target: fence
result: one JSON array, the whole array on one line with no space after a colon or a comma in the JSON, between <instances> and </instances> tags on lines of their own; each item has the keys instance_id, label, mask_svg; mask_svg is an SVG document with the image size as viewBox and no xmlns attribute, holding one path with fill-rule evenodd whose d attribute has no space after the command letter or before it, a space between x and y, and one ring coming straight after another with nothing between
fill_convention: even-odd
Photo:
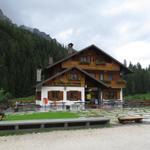
<instances>
[{"instance_id":1,"label":"fence","mask_svg":"<svg viewBox=\"0 0 150 150\"><path fill-rule=\"evenodd\" d=\"M20 112L33 111L38 111L40 112L53 110L60 111L69 110L73 111L77 111L87 109L107 109L120 108L137 107L145 107L150 106L150 100L134 100L130 101L124 100L123 102L121 101L115 100L117 101L111 100L106 100L108 101L102 101L104 102L98 105L99 104L80 103L76 103L72 105L57 104L57 105L52 104L49 106L44 106L42 107L38 105L31 103L33 104L26 104L18 105L17 107L13 108L10 109L6 111L6 109L5 108L5 112Z\"/></svg>"},{"instance_id":2,"label":"fence","mask_svg":"<svg viewBox=\"0 0 150 150\"><path fill-rule=\"evenodd\" d=\"M123 107L145 107L150 106L150 100L129 100L131 101L127 100L124 100Z\"/></svg>"}]
</instances>

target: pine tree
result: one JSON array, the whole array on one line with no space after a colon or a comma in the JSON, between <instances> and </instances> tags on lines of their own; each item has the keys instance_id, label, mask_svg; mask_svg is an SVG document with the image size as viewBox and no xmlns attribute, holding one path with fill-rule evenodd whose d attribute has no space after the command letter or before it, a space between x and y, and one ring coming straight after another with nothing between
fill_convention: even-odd
<instances>
[{"instance_id":1,"label":"pine tree","mask_svg":"<svg viewBox=\"0 0 150 150\"><path fill-rule=\"evenodd\" d=\"M54 62L60 59L65 57L67 55L67 51L65 47L64 47L55 40L50 41L38 36L35 34L23 29L16 26L8 22L2 21L0 21L0 80L0 88L2 88L10 93L15 97L19 97L28 96L34 94L34 87L36 83L36 69L40 64L43 68L48 65L48 57L50 56L54 58Z\"/></svg>"}]
</instances>

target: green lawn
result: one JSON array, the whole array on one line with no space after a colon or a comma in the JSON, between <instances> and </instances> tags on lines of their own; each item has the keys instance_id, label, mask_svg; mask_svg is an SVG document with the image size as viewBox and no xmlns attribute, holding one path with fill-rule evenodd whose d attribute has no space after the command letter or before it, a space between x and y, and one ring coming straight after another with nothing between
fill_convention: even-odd
<instances>
[{"instance_id":1,"label":"green lawn","mask_svg":"<svg viewBox=\"0 0 150 150\"><path fill-rule=\"evenodd\" d=\"M6 116L5 120L9 121L18 120L26 120L41 119L57 119L72 118L77 118L80 116L76 113L70 112L43 112L41 113L32 113L16 114L12 114L6 115Z\"/></svg>"},{"instance_id":2,"label":"green lawn","mask_svg":"<svg viewBox=\"0 0 150 150\"><path fill-rule=\"evenodd\" d=\"M143 94L137 94L129 96L127 96L126 95L125 100L150 100L150 93L147 93Z\"/></svg>"},{"instance_id":3,"label":"green lawn","mask_svg":"<svg viewBox=\"0 0 150 150\"><path fill-rule=\"evenodd\" d=\"M16 98L8 100L9 103L14 103L15 105L15 102L30 103L31 103L35 101L35 96L30 96L28 97Z\"/></svg>"}]
</instances>

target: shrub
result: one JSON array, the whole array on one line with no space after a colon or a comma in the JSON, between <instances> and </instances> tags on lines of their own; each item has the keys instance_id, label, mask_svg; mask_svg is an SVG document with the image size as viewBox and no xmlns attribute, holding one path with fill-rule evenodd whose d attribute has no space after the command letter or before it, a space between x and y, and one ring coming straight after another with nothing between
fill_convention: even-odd
<instances>
[{"instance_id":1,"label":"shrub","mask_svg":"<svg viewBox=\"0 0 150 150\"><path fill-rule=\"evenodd\" d=\"M8 92L7 92L2 89L0 91L0 103L5 102L7 102L8 99L12 98L12 95Z\"/></svg>"}]
</instances>

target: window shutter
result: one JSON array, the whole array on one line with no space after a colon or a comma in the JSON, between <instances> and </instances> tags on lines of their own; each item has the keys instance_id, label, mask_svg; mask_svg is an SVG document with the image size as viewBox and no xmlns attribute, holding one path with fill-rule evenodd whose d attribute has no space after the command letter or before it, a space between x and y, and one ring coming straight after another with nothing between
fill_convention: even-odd
<instances>
[{"instance_id":1,"label":"window shutter","mask_svg":"<svg viewBox=\"0 0 150 150\"><path fill-rule=\"evenodd\" d=\"M81 92L76 93L78 94L77 98L79 99L77 100L81 100Z\"/></svg>"},{"instance_id":2,"label":"window shutter","mask_svg":"<svg viewBox=\"0 0 150 150\"><path fill-rule=\"evenodd\" d=\"M67 100L70 100L70 91L68 91L67 94Z\"/></svg>"},{"instance_id":3,"label":"window shutter","mask_svg":"<svg viewBox=\"0 0 150 150\"><path fill-rule=\"evenodd\" d=\"M48 99L51 100L52 100L52 95L51 91L48 91Z\"/></svg>"},{"instance_id":4,"label":"window shutter","mask_svg":"<svg viewBox=\"0 0 150 150\"><path fill-rule=\"evenodd\" d=\"M63 92L61 90L59 93L59 99L62 100L63 100Z\"/></svg>"}]
</instances>

